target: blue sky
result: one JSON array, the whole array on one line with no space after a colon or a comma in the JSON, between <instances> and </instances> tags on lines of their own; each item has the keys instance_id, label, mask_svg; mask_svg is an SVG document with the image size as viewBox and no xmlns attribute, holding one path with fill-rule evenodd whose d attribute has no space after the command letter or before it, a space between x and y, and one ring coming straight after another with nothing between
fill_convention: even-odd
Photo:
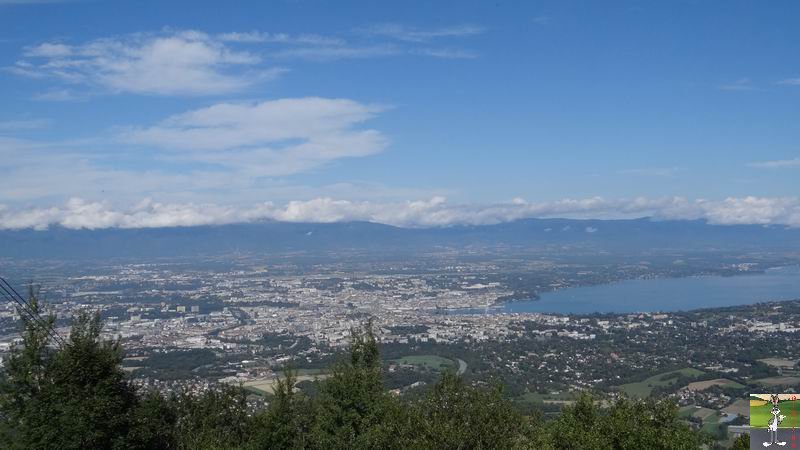
<instances>
[{"instance_id":1,"label":"blue sky","mask_svg":"<svg viewBox=\"0 0 800 450\"><path fill-rule=\"evenodd\" d=\"M62 1L0 0L0 169L0 228L85 227L191 225L265 219L326 221L369 220L408 226L489 223L534 216L705 218L713 222L800 225L800 101L800 4L791 1L437 2L358 2L297 0L265 2Z\"/></svg>"}]
</instances>

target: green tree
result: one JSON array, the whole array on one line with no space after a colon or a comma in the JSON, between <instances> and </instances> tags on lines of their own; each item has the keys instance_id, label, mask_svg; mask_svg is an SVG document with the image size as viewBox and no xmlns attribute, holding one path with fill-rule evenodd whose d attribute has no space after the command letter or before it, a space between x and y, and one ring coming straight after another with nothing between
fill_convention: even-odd
<instances>
[{"instance_id":1,"label":"green tree","mask_svg":"<svg viewBox=\"0 0 800 450\"><path fill-rule=\"evenodd\" d=\"M412 425L408 430L414 448L464 449L517 448L525 447L531 438L533 429L507 399L503 399L501 387L497 386L488 389L466 386L461 378L451 373L445 373L440 380L423 399L413 404Z\"/></svg>"},{"instance_id":2,"label":"green tree","mask_svg":"<svg viewBox=\"0 0 800 450\"><path fill-rule=\"evenodd\" d=\"M734 441L731 450L750 450L750 434L742 434Z\"/></svg>"},{"instance_id":3,"label":"green tree","mask_svg":"<svg viewBox=\"0 0 800 450\"><path fill-rule=\"evenodd\" d=\"M52 326L54 318L50 317L43 322L25 319L22 345L14 349L0 387L0 409L3 419L2 429L5 448L72 449L121 447L128 430L129 413L136 404L137 398L119 365L122 359L119 341L106 341L101 338L101 324L99 314L81 313L74 318L69 339L57 350L49 349L48 327ZM31 302L35 311L40 309L34 297Z\"/></svg>"},{"instance_id":4,"label":"green tree","mask_svg":"<svg viewBox=\"0 0 800 450\"><path fill-rule=\"evenodd\" d=\"M224 386L217 388L211 389L201 394L194 394L187 392L182 393L177 400L178 417L176 423L176 430L178 441L178 447L184 449L218 449L241 448L249 441L254 424L248 413L245 394L244 390L237 386Z\"/></svg>"},{"instance_id":5,"label":"green tree","mask_svg":"<svg viewBox=\"0 0 800 450\"><path fill-rule=\"evenodd\" d=\"M341 361L333 366L331 377L321 384L315 404L316 416L311 435L312 445L318 448L394 448L397 444L395 437L398 431L396 416L401 411L396 400L385 391L382 384L380 355L371 322L361 329L353 329L351 333L351 349L349 361Z\"/></svg>"},{"instance_id":6,"label":"green tree","mask_svg":"<svg viewBox=\"0 0 800 450\"><path fill-rule=\"evenodd\" d=\"M313 406L305 396L295 390L297 377L295 371L290 368L285 368L284 377L277 380L274 390L274 395L268 409L257 416L254 425L254 435L249 447L261 449L270 448L290 449L295 448L307 448L310 443L307 442L311 425L311 421L314 416Z\"/></svg>"},{"instance_id":7,"label":"green tree","mask_svg":"<svg viewBox=\"0 0 800 450\"><path fill-rule=\"evenodd\" d=\"M565 407L556 420L548 424L547 431L547 437L548 445L557 449L567 449L590 448L597 449L610 448L610 442L609 437L603 435L603 425L599 410L594 403L594 399L589 394L582 394L573 405Z\"/></svg>"},{"instance_id":8,"label":"green tree","mask_svg":"<svg viewBox=\"0 0 800 450\"><path fill-rule=\"evenodd\" d=\"M2 418L0 425L0 442L4 448L22 448L37 441L34 416L38 415L38 404L42 398L43 385L48 383L48 374L51 363L51 351L48 347L50 340L49 330L52 328L55 318L49 315L41 322L36 321L21 313L23 328L21 345L14 346L6 364L6 368L0 381L0 414ZM39 303L31 288L30 299L31 308L35 315L42 313Z\"/></svg>"},{"instance_id":9,"label":"green tree","mask_svg":"<svg viewBox=\"0 0 800 450\"><path fill-rule=\"evenodd\" d=\"M163 450L178 448L179 444L176 429L179 411L176 397L167 398L156 392L151 392L143 395L130 415L130 429L126 441L126 449Z\"/></svg>"},{"instance_id":10,"label":"green tree","mask_svg":"<svg viewBox=\"0 0 800 450\"><path fill-rule=\"evenodd\" d=\"M581 448L614 449L695 449L704 444L710 444L709 439L694 431L678 417L677 406L667 400L660 401L619 399L603 411L589 394L582 394L573 406L567 407L548 429L550 443L554 448L565 449Z\"/></svg>"}]
</instances>

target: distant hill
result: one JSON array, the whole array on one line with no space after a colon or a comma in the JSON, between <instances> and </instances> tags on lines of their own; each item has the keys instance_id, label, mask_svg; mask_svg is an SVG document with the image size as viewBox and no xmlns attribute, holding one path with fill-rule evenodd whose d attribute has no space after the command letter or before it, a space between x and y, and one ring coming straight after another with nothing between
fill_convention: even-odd
<instances>
[{"instance_id":1,"label":"distant hill","mask_svg":"<svg viewBox=\"0 0 800 450\"><path fill-rule=\"evenodd\" d=\"M365 222L329 223L299 223L267 222L213 226L135 229L76 230L54 227L44 231L29 230L0 230L0 257L25 258L46 258L161 257L227 254L233 252L328 252L349 249L371 252L414 252L445 247L459 249L502 246L523 248L562 245L589 246L611 251L643 251L659 249L694 250L777 250L800 249L800 230L779 226L741 225L711 225L703 221L660 221L643 219L620 220L528 219L493 225L412 229Z\"/></svg>"}]
</instances>

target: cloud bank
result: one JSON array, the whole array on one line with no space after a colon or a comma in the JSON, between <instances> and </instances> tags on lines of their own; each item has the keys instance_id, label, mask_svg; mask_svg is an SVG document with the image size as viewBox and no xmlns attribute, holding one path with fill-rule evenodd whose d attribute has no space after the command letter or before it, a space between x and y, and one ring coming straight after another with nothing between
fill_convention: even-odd
<instances>
[{"instance_id":1,"label":"cloud bank","mask_svg":"<svg viewBox=\"0 0 800 450\"><path fill-rule=\"evenodd\" d=\"M549 202L528 202L519 198L507 203L477 205L449 203L444 197L435 197L428 200L397 202L350 201L321 198L304 201L292 201L282 205L267 202L244 206L223 206L212 204L180 203L162 203L147 199L128 209L118 209L106 203L86 201L75 197L58 207L17 209L0 204L0 229L32 229L43 230L55 225L75 229L180 227L242 223L267 220L290 222L309 222L324 223L354 221L367 221L405 227L442 227L456 225L487 225L534 217L605 218L625 218L649 216L659 219L704 219L713 224L727 225L742 224L781 225L800 227L800 197L766 198L756 197L728 198L720 201L692 200L679 197L656 199L641 198L629 199L607 199L599 197L583 199L566 199Z\"/></svg>"}]
</instances>

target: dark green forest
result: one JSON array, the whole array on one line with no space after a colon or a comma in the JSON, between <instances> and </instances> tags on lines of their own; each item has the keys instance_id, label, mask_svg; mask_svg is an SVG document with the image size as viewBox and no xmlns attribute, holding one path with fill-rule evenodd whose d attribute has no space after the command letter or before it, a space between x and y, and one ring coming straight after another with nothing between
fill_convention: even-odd
<instances>
[{"instance_id":1,"label":"dark green forest","mask_svg":"<svg viewBox=\"0 0 800 450\"><path fill-rule=\"evenodd\" d=\"M494 449L675 449L714 448L710 437L700 434L678 418L676 405L666 401L620 399L602 403L586 393L553 420L545 421L540 413L524 414L503 397L502 386L469 386L454 374L444 374L423 396L408 400L390 394L383 383L380 353L370 324L353 331L349 355L331 366L331 377L319 382L313 396L294 390L295 374L287 369L265 409L254 411L247 406L245 390L235 386L220 386L199 394L184 392L166 397L154 392L137 392L121 368L123 350L120 343L101 339L101 317L87 313L74 318L71 333L65 343L55 346L49 328L54 318L43 321L23 320L23 339L6 362L0 385L0 447L11 449Z\"/></svg>"}]
</instances>

